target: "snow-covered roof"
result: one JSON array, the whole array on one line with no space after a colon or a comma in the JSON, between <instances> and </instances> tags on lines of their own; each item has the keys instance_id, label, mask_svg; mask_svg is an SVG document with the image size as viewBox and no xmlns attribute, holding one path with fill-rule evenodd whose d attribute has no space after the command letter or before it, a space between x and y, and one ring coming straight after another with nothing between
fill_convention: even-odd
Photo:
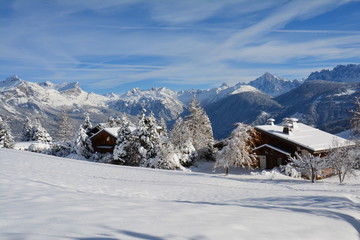
<instances>
[{"instance_id":1,"label":"snow-covered roof","mask_svg":"<svg viewBox=\"0 0 360 240\"><path fill-rule=\"evenodd\" d=\"M113 128L103 128L103 129L99 131L95 134L90 137L90 139L95 137L96 136L100 133L104 131L108 133L114 137L117 138L119 129L121 128L119 127L115 127ZM132 133L136 128L132 126L129 127L129 128Z\"/></svg>"},{"instance_id":2,"label":"snow-covered roof","mask_svg":"<svg viewBox=\"0 0 360 240\"><path fill-rule=\"evenodd\" d=\"M290 153L282 150L271 145L267 144L264 144L254 149L255 150L256 150L260 149L264 147L268 147L275 150L276 151L282 153L286 155L290 155Z\"/></svg>"},{"instance_id":3,"label":"snow-covered roof","mask_svg":"<svg viewBox=\"0 0 360 240\"><path fill-rule=\"evenodd\" d=\"M115 137L116 139L118 135L118 129L119 131L120 127L116 127L114 128L104 128L103 130L107 132L111 135Z\"/></svg>"},{"instance_id":4,"label":"snow-covered roof","mask_svg":"<svg viewBox=\"0 0 360 240\"><path fill-rule=\"evenodd\" d=\"M292 130L291 134L283 133L283 126L277 125L261 125L254 127L257 129L263 131L292 143L299 145L310 150L314 152L319 151L327 150L333 147L337 147L350 146L355 143L349 141L345 139L329 133L320 130L307 125L301 123L297 123L298 127Z\"/></svg>"}]
</instances>

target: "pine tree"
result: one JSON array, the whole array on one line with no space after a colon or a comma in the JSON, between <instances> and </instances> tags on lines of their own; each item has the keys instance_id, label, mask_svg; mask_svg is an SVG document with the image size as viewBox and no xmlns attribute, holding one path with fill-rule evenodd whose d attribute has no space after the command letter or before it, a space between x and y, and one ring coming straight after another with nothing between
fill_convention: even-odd
<instances>
[{"instance_id":1,"label":"pine tree","mask_svg":"<svg viewBox=\"0 0 360 240\"><path fill-rule=\"evenodd\" d=\"M86 135L86 130L82 127L84 126L80 126L78 131L73 141L72 150L75 152L79 155L83 156L86 158L90 158L92 155L94 151L90 140L87 134Z\"/></svg>"},{"instance_id":2,"label":"pine tree","mask_svg":"<svg viewBox=\"0 0 360 240\"><path fill-rule=\"evenodd\" d=\"M257 161L256 156L252 153L252 149L254 141L255 133L254 129L247 125L239 123L236 129L232 132L228 139L225 140L225 146L221 150L216 153L216 157L215 168L221 167L225 168L227 174L228 174L231 166L246 167L251 168L257 165Z\"/></svg>"},{"instance_id":3,"label":"pine tree","mask_svg":"<svg viewBox=\"0 0 360 240\"><path fill-rule=\"evenodd\" d=\"M172 144L178 156L181 165L186 167L191 166L197 157L198 155L192 143L190 134L189 130L181 117L176 121L172 130L170 133L170 141Z\"/></svg>"},{"instance_id":4,"label":"pine tree","mask_svg":"<svg viewBox=\"0 0 360 240\"><path fill-rule=\"evenodd\" d=\"M22 133L22 141L32 141L33 137L33 124L32 124L30 119L27 116L24 120L24 123Z\"/></svg>"},{"instance_id":5,"label":"pine tree","mask_svg":"<svg viewBox=\"0 0 360 240\"><path fill-rule=\"evenodd\" d=\"M140 117L137 130L134 132L137 137L138 143L138 153L141 158L140 166L150 167L151 165L150 161L157 156L159 150L160 142L160 136L158 130L158 125L156 124L156 120L152 112L150 116L146 116L144 111Z\"/></svg>"},{"instance_id":6,"label":"pine tree","mask_svg":"<svg viewBox=\"0 0 360 240\"><path fill-rule=\"evenodd\" d=\"M84 123L82 124L82 128L87 132L88 130L92 128L92 124L90 120L90 117L88 112L85 112L84 115Z\"/></svg>"},{"instance_id":7,"label":"pine tree","mask_svg":"<svg viewBox=\"0 0 360 240\"><path fill-rule=\"evenodd\" d=\"M14 146L14 140L9 127L5 120L3 120L0 116L0 148L13 148Z\"/></svg>"},{"instance_id":8,"label":"pine tree","mask_svg":"<svg viewBox=\"0 0 360 240\"><path fill-rule=\"evenodd\" d=\"M114 147L113 158L116 163L126 165L138 166L139 165L141 160L138 156L137 151L138 145L137 147L135 136L132 132L130 128L130 126L128 122L124 122L123 126L118 130L118 136L115 148Z\"/></svg>"},{"instance_id":9,"label":"pine tree","mask_svg":"<svg viewBox=\"0 0 360 240\"><path fill-rule=\"evenodd\" d=\"M52 139L48 132L47 132L45 128L43 128L40 122L41 121L36 121L32 129L32 141L37 141L49 143L52 142Z\"/></svg>"},{"instance_id":10,"label":"pine tree","mask_svg":"<svg viewBox=\"0 0 360 240\"><path fill-rule=\"evenodd\" d=\"M190 102L189 107L190 115L186 117L184 121L186 125L189 132L191 141L193 145L198 153L198 158L202 159L213 160L213 150L214 152L213 146L214 142L213 133L210 121L204 109L200 105L199 101L194 97L192 101Z\"/></svg>"},{"instance_id":11,"label":"pine tree","mask_svg":"<svg viewBox=\"0 0 360 240\"><path fill-rule=\"evenodd\" d=\"M61 116L59 127L59 131L58 136L60 140L60 141L65 142L70 140L72 136L73 131L73 127L71 123L68 115L66 111L64 110L63 109Z\"/></svg>"}]
</instances>

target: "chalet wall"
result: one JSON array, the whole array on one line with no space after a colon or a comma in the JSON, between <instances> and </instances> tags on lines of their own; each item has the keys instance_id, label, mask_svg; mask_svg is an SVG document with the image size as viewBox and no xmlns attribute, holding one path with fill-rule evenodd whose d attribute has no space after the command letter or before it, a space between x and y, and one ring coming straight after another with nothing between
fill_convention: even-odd
<instances>
[{"instance_id":1,"label":"chalet wall","mask_svg":"<svg viewBox=\"0 0 360 240\"><path fill-rule=\"evenodd\" d=\"M92 138L91 139L92 145L94 149L96 152L105 153L112 153L116 144L116 138L105 131L102 131Z\"/></svg>"}]
</instances>

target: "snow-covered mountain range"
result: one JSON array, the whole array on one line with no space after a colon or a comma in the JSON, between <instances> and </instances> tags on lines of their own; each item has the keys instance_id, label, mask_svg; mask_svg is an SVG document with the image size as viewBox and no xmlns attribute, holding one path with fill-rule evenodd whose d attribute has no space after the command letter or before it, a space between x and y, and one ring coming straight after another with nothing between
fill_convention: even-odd
<instances>
[{"instance_id":1,"label":"snow-covered mountain range","mask_svg":"<svg viewBox=\"0 0 360 240\"><path fill-rule=\"evenodd\" d=\"M335 67L331 70L327 69L324 69L319 72L319 71L314 72L310 74L306 81L319 80L331 81L336 82L359 82L360 80L360 64L349 64L347 65L339 65Z\"/></svg>"},{"instance_id":2,"label":"snow-covered mountain range","mask_svg":"<svg viewBox=\"0 0 360 240\"><path fill-rule=\"evenodd\" d=\"M94 122L105 122L108 117L124 113L137 116L144 108L154 113L157 118L162 118L170 123L183 114L188 104L195 95L207 112L213 125L213 130L216 138L225 138L234 127L234 122L242 122L250 124L261 124L269 117L277 117L278 121L283 117L296 116L302 121L332 132L339 132L349 127L348 121L351 116L347 113L353 106L353 98L359 95L360 70L359 65L336 66L332 71L324 70L310 74L305 83L295 80L289 80L267 73L247 84L241 83L231 86L224 84L217 88L202 90L186 90L177 92L163 87L144 90L136 88L120 95L114 94L100 95L83 91L77 82L56 84L50 82L34 83L25 81L16 76L10 77L0 82L0 114L10 121L15 135L20 132L23 118L27 116L39 119L45 127L56 132L61 110L66 110L74 122L74 126L78 126L82 120L84 111L89 112ZM351 83L339 83L335 86L326 82L320 82L312 80L320 73L326 73L326 79L334 82L347 81ZM347 77L339 78L341 71Z\"/></svg>"},{"instance_id":3,"label":"snow-covered mountain range","mask_svg":"<svg viewBox=\"0 0 360 240\"><path fill-rule=\"evenodd\" d=\"M260 77L250 82L249 81L249 85L254 87L262 91L263 92L272 96L278 96L287 92L301 85L302 83L301 81L294 79L296 80L287 80L289 79L279 77L268 72L267 72Z\"/></svg>"}]
</instances>

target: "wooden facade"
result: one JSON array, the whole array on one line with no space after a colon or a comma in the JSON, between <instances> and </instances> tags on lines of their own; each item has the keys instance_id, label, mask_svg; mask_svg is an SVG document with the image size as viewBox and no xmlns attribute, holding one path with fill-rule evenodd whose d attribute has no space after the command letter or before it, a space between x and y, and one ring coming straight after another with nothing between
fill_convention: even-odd
<instances>
[{"instance_id":1,"label":"wooden facade","mask_svg":"<svg viewBox=\"0 0 360 240\"><path fill-rule=\"evenodd\" d=\"M271 169L280 165L288 164L289 160L288 160L290 156L295 156L295 153L304 154L310 154L314 155L327 156L327 150L316 151L301 145L294 142L288 141L275 135L255 127L255 129L257 132L258 139L257 146L254 151L258 156L260 163L260 168ZM264 147L259 147L263 145L267 145ZM266 164L263 163L266 162Z\"/></svg>"},{"instance_id":2,"label":"wooden facade","mask_svg":"<svg viewBox=\"0 0 360 240\"><path fill-rule=\"evenodd\" d=\"M116 137L111 134L104 129L103 129L93 136L90 139L95 152L104 153L112 153L116 144Z\"/></svg>"}]
</instances>

